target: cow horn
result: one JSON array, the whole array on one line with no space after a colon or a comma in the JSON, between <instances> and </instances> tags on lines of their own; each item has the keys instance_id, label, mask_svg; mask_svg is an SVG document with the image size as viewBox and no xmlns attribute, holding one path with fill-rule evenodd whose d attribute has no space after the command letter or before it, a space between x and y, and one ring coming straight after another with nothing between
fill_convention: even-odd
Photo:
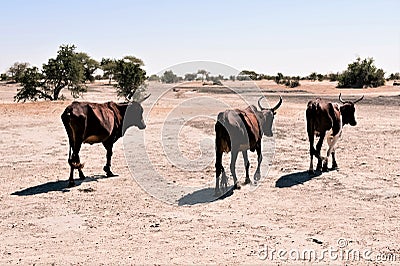
<instances>
[{"instance_id":1,"label":"cow horn","mask_svg":"<svg viewBox=\"0 0 400 266\"><path fill-rule=\"evenodd\" d=\"M354 104L360 101L364 98L364 94L362 97L357 100L353 102Z\"/></svg>"},{"instance_id":2,"label":"cow horn","mask_svg":"<svg viewBox=\"0 0 400 266\"><path fill-rule=\"evenodd\" d=\"M264 97L265 99L265 96L261 96L258 101L258 105L261 110L265 110L267 108L262 107L260 102Z\"/></svg>"},{"instance_id":3,"label":"cow horn","mask_svg":"<svg viewBox=\"0 0 400 266\"><path fill-rule=\"evenodd\" d=\"M339 95L339 101L344 104L345 102L345 100L344 102L341 96L341 92Z\"/></svg>"},{"instance_id":4,"label":"cow horn","mask_svg":"<svg viewBox=\"0 0 400 266\"><path fill-rule=\"evenodd\" d=\"M280 99L276 106L270 109L273 111L275 111L279 108L283 101L281 95L280 97L279 95Z\"/></svg>"},{"instance_id":5,"label":"cow horn","mask_svg":"<svg viewBox=\"0 0 400 266\"><path fill-rule=\"evenodd\" d=\"M137 103L141 103L147 99L152 95L150 94L146 96Z\"/></svg>"}]
</instances>

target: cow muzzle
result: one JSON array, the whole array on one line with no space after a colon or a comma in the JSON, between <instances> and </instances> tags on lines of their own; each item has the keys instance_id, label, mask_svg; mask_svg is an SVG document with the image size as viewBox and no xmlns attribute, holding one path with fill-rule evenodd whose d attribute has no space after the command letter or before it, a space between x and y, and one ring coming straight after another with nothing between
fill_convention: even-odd
<instances>
[{"instance_id":1,"label":"cow muzzle","mask_svg":"<svg viewBox=\"0 0 400 266\"><path fill-rule=\"evenodd\" d=\"M141 121L140 122L137 126L140 130L147 128L146 127L146 126L143 120Z\"/></svg>"},{"instance_id":2,"label":"cow muzzle","mask_svg":"<svg viewBox=\"0 0 400 266\"><path fill-rule=\"evenodd\" d=\"M273 137L273 132L271 131L272 132L267 132L264 134L268 137Z\"/></svg>"}]
</instances>

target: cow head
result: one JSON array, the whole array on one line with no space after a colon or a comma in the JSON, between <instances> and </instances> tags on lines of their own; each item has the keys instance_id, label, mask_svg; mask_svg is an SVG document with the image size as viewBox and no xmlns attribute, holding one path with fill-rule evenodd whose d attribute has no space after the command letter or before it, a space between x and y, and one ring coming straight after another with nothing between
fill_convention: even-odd
<instances>
[{"instance_id":1,"label":"cow head","mask_svg":"<svg viewBox=\"0 0 400 266\"><path fill-rule=\"evenodd\" d=\"M146 127L143 117L143 108L140 103L136 102L129 102L131 103L127 103L119 104L119 108L124 121L122 132L123 135L129 127L134 126L138 127L140 129L145 129Z\"/></svg>"},{"instance_id":2,"label":"cow head","mask_svg":"<svg viewBox=\"0 0 400 266\"><path fill-rule=\"evenodd\" d=\"M146 126L143 119L143 108L140 103L135 102L131 102L133 103L130 103L128 108L129 112L129 119L126 119L127 123L128 122L127 126L136 126L140 129L144 129L147 127Z\"/></svg>"},{"instance_id":3,"label":"cow head","mask_svg":"<svg viewBox=\"0 0 400 266\"><path fill-rule=\"evenodd\" d=\"M342 125L349 124L352 126L356 126L357 123L355 119L355 103L359 102L360 101L364 98L364 94L362 97L355 101L354 102L350 101L344 101L341 96L341 92L339 96L339 101L343 104L340 108L340 110L342 118Z\"/></svg>"},{"instance_id":4,"label":"cow head","mask_svg":"<svg viewBox=\"0 0 400 266\"><path fill-rule=\"evenodd\" d=\"M282 103L282 98L280 95L280 99L276 106L272 108L266 108L262 107L261 102L261 100L266 97L265 96L261 96L258 101L258 105L261 110L261 116L258 116L259 120L260 123L261 121L261 125L260 125L264 135L271 137L273 136L272 128L274 117L275 113L276 115L276 110L279 108Z\"/></svg>"}]
</instances>

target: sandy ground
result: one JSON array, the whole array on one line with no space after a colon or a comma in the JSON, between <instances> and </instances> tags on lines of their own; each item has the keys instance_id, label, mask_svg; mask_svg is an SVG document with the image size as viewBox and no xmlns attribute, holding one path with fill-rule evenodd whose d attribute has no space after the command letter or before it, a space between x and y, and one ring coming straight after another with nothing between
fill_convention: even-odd
<instances>
[{"instance_id":1,"label":"sandy ground","mask_svg":"<svg viewBox=\"0 0 400 266\"><path fill-rule=\"evenodd\" d=\"M310 264L307 256L301 256L302 252L313 250L322 264L387 264L400 263L400 145L398 139L400 135L400 88L391 86L365 90L337 90L332 83L304 83L298 88L288 89L263 81L258 83L268 97L275 100L280 93L285 101L275 119L275 154L268 175L256 190L247 185L226 198L209 203L191 202L168 204L152 196L143 190L131 175L124 153L124 141L119 139L114 148L113 169L119 176L105 179L102 169L105 161L105 151L102 145L83 145L81 156L88 178L83 182L77 180L77 187L66 189L69 170L67 162L68 150L67 137L60 119L61 112L71 101L24 103L11 103L17 88L13 85L0 84L1 159L0 164L0 264L75 264L227 264ZM339 91L352 100L365 93L365 99L357 105L357 127L346 126L337 149L337 159L340 169L310 177L306 172L309 164L308 145L305 129L304 112L307 101L319 95L336 101ZM148 121L147 136L153 145L146 144L153 161L167 177L168 182L199 185L214 180L214 160L201 171L179 173L159 147L159 134L151 133L152 126L159 124L177 101L206 96L240 105L232 94L214 94L211 89L207 92L183 91L166 95L165 100L151 110L155 115ZM180 134L179 148L190 159L195 159L202 152L198 148L192 149L193 143L207 137L213 141L213 120L206 118L191 120ZM117 100L112 88L96 84L91 86L84 100L97 101ZM199 109L213 117L219 110L194 102L193 109ZM168 87L152 83L148 88L154 95ZM155 100L153 96L142 105L148 113ZM360 251L361 255L345 258L352 251ZM255 170L254 154L252 154L251 174ZM229 156L225 156L224 165L227 170ZM229 86L243 86L247 84L234 83ZM238 168L243 164L239 155Z\"/></svg>"}]
</instances>

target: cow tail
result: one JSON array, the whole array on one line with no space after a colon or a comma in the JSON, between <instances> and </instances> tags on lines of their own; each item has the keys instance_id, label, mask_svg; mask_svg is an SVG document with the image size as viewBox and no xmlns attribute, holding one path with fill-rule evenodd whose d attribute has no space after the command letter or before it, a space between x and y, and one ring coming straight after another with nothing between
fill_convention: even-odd
<instances>
[{"instance_id":1,"label":"cow tail","mask_svg":"<svg viewBox=\"0 0 400 266\"><path fill-rule=\"evenodd\" d=\"M71 167L72 165L72 161L71 157L72 153L71 154L72 148L72 147L73 146L69 145L69 149L68 162Z\"/></svg>"},{"instance_id":2,"label":"cow tail","mask_svg":"<svg viewBox=\"0 0 400 266\"><path fill-rule=\"evenodd\" d=\"M306 112L307 130L308 134L314 134L314 128L315 118L317 115L317 108L316 103L315 103L311 101L308 104Z\"/></svg>"},{"instance_id":3,"label":"cow tail","mask_svg":"<svg viewBox=\"0 0 400 266\"><path fill-rule=\"evenodd\" d=\"M73 157L73 147L72 149L73 143L73 139L72 141L73 135L70 123L71 121L71 109L67 107L63 114L62 114L61 118L67 133L69 144L68 163L73 169L82 169L84 166L84 164L76 162L75 163L72 157Z\"/></svg>"},{"instance_id":4,"label":"cow tail","mask_svg":"<svg viewBox=\"0 0 400 266\"><path fill-rule=\"evenodd\" d=\"M229 152L231 148L230 146L231 146L229 134L224 125L225 123L224 119L222 114L219 114L218 117L215 127L216 136L215 147L217 152Z\"/></svg>"}]
</instances>

